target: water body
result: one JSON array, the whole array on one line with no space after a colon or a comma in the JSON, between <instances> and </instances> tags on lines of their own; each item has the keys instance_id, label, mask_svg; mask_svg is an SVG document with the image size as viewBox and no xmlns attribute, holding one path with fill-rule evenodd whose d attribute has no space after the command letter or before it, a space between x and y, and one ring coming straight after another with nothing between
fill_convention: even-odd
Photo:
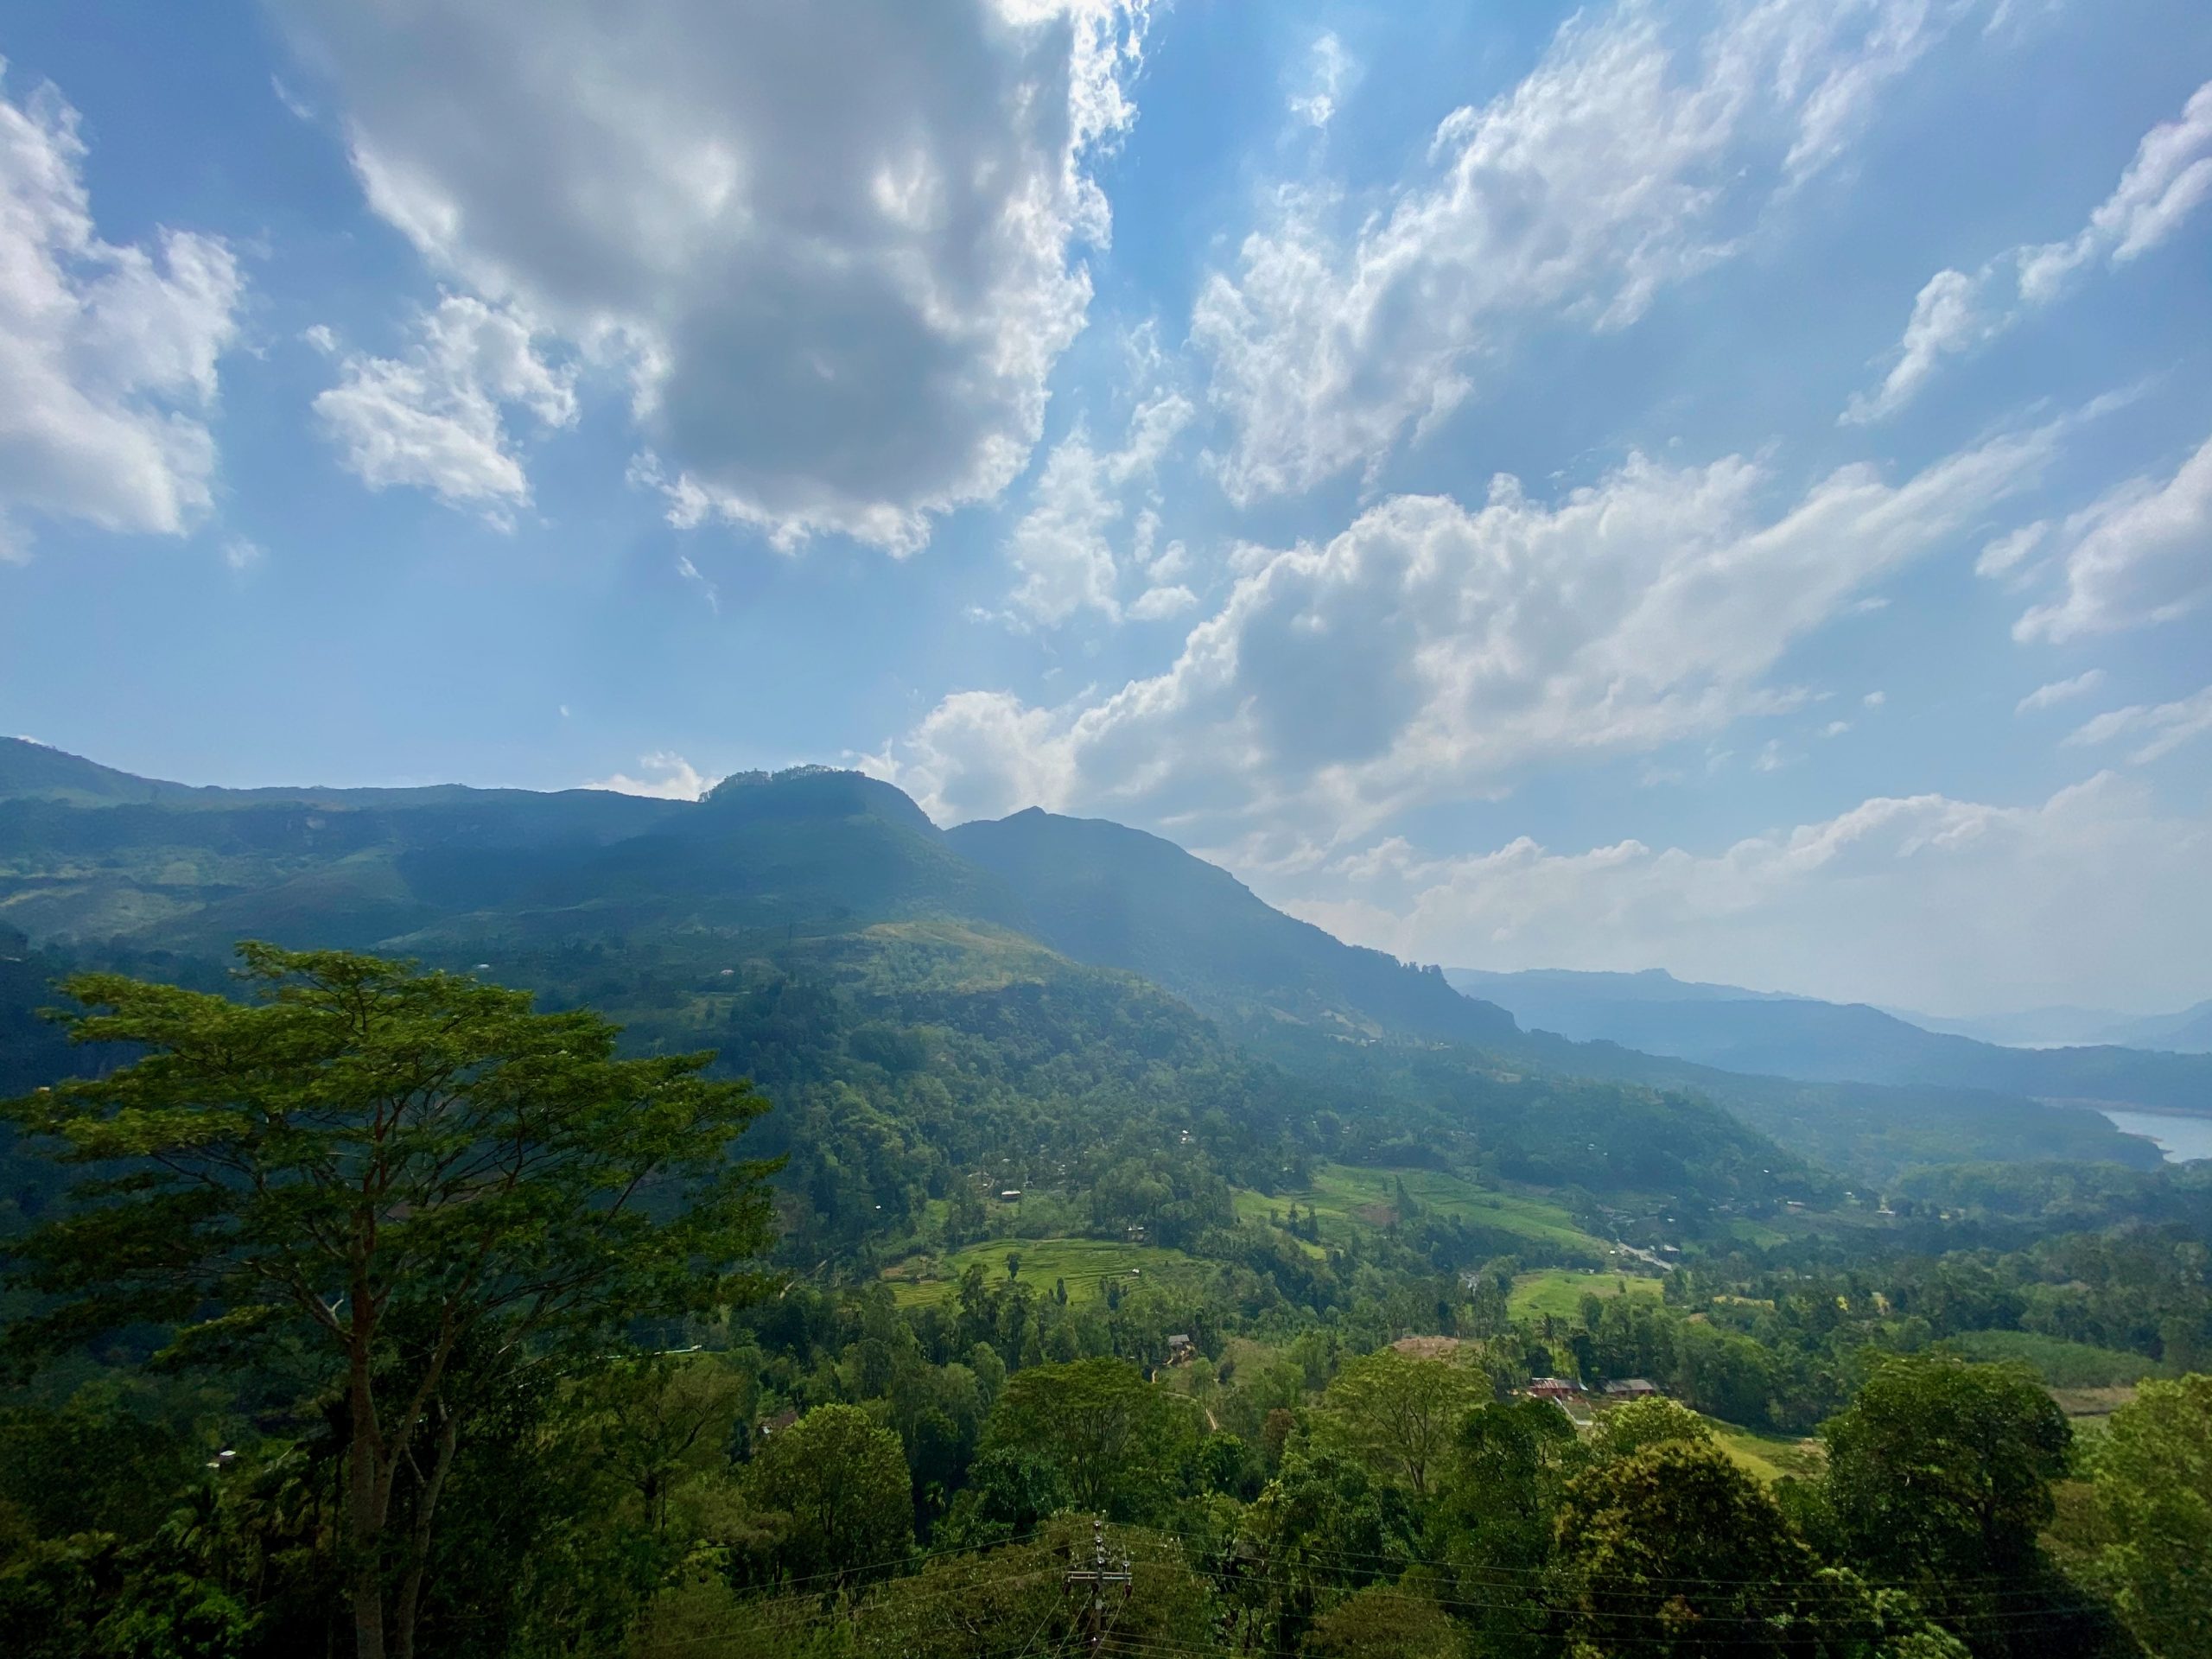
<instances>
[{"instance_id":1,"label":"water body","mask_svg":"<svg viewBox=\"0 0 2212 1659\"><path fill-rule=\"evenodd\" d=\"M2100 1109L2101 1114L2124 1133L2146 1137L2157 1143L2168 1162L2183 1162L2212 1159L2212 1118Z\"/></svg>"}]
</instances>

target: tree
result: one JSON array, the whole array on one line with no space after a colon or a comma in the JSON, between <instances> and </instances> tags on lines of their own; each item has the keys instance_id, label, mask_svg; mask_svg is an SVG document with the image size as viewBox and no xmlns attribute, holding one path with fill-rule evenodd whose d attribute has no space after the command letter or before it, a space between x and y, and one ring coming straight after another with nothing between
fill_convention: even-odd
<instances>
[{"instance_id":1,"label":"tree","mask_svg":"<svg viewBox=\"0 0 2212 1659\"><path fill-rule=\"evenodd\" d=\"M1467 1410L1490 1398L1491 1389L1484 1374L1439 1360L1417 1359L1387 1348L1349 1363L1326 1390L1322 1407L1332 1433L1380 1476L1406 1483L1418 1498L1427 1494L1431 1468L1451 1444Z\"/></svg>"},{"instance_id":2,"label":"tree","mask_svg":"<svg viewBox=\"0 0 2212 1659\"><path fill-rule=\"evenodd\" d=\"M1671 1440L1706 1443L1713 1440L1711 1427L1701 1416L1675 1402L1661 1397L1630 1402L1601 1413L1592 1426L1586 1444L1592 1455L1599 1459L1629 1457L1647 1446Z\"/></svg>"},{"instance_id":3,"label":"tree","mask_svg":"<svg viewBox=\"0 0 2212 1659\"><path fill-rule=\"evenodd\" d=\"M2124 1621L2145 1647L2165 1659L2201 1659L2212 1654L2212 1376L2191 1375L2175 1381L2145 1381L2133 1402L2114 1413L2093 1461L2094 1491L2113 1538L2097 1559L2097 1574L2109 1587Z\"/></svg>"},{"instance_id":4,"label":"tree","mask_svg":"<svg viewBox=\"0 0 2212 1659\"><path fill-rule=\"evenodd\" d=\"M1458 1659L1465 1650L1464 1637L1451 1618L1433 1602L1396 1586L1376 1586L1359 1591L1315 1618L1300 1651L1314 1659Z\"/></svg>"},{"instance_id":5,"label":"tree","mask_svg":"<svg viewBox=\"0 0 2212 1659\"><path fill-rule=\"evenodd\" d=\"M2045 1389L2029 1373L1946 1360L1891 1359L1876 1369L1844 1413L1821 1427L1829 1459L1820 1503L1847 1559L1878 1578L1909 1583L1923 1605L1985 1655L2057 1651L2063 1624L2088 1631L2101 1620L2050 1571L2037 1539L2054 1513L2051 1484L2067 1471L2071 1429Z\"/></svg>"},{"instance_id":6,"label":"tree","mask_svg":"<svg viewBox=\"0 0 2212 1659\"><path fill-rule=\"evenodd\" d=\"M1023 1452L1055 1471L1075 1507L1128 1519L1154 1499L1184 1442L1194 1437L1188 1401L1163 1394L1124 1362L1103 1357L1023 1369L1010 1377L986 1427L982 1450Z\"/></svg>"},{"instance_id":7,"label":"tree","mask_svg":"<svg viewBox=\"0 0 2212 1659\"><path fill-rule=\"evenodd\" d=\"M1500 1656L1549 1653L1541 1598L1497 1594L1497 1586L1529 1582L1548 1567L1554 1521L1562 1488L1582 1459L1573 1421L1550 1402L1525 1399L1479 1406L1463 1419L1452 1451L1434 1535L1462 1580L1460 1599L1469 1604L1468 1618L1482 1630L1484 1652Z\"/></svg>"},{"instance_id":8,"label":"tree","mask_svg":"<svg viewBox=\"0 0 2212 1659\"><path fill-rule=\"evenodd\" d=\"M770 1439L748 1469L753 1497L762 1507L790 1515L789 1564L799 1576L845 1574L899 1560L911 1547L912 1518L908 1470L899 1437L855 1406L824 1404Z\"/></svg>"},{"instance_id":9,"label":"tree","mask_svg":"<svg viewBox=\"0 0 2212 1659\"><path fill-rule=\"evenodd\" d=\"M528 1354L593 1353L626 1321L729 1304L753 1283L741 1267L771 1236L763 1163L734 1160L729 1146L766 1105L747 1085L704 1078L709 1054L617 1059L617 1028L588 1011L541 1015L525 994L349 952L290 952L250 942L240 946L246 1001L99 973L66 981L74 1041L138 1046L143 1057L102 1077L67 1082L10 1105L14 1121L97 1175L77 1185L72 1211L16 1243L20 1276L58 1301L15 1333L22 1344L53 1345L138 1320L173 1325L179 1357L237 1358L302 1351L331 1373L346 1402L346 1572L359 1656L410 1657L441 1487L481 1404Z\"/></svg>"},{"instance_id":10,"label":"tree","mask_svg":"<svg viewBox=\"0 0 2212 1659\"><path fill-rule=\"evenodd\" d=\"M1876 1369L1845 1412L1821 1427L1829 1457L1826 1493L1848 1552L1882 1577L1974 1582L2024 1573L2037 1562L2037 1535L2053 1514L2050 1484L2066 1471L2072 1433L2061 1410L2033 1376L2004 1369L1942 1360L1894 1359Z\"/></svg>"},{"instance_id":11,"label":"tree","mask_svg":"<svg viewBox=\"0 0 2212 1659\"><path fill-rule=\"evenodd\" d=\"M1912 1656L1912 1659L1964 1659L1955 1642L1927 1628L1907 1599L1872 1593L1853 1575L1823 1570L1765 1490L1712 1443L1671 1440L1596 1465L1567 1484L1559 1522L1553 1594L1567 1650L1617 1659L1716 1659L1748 1655Z\"/></svg>"}]
</instances>

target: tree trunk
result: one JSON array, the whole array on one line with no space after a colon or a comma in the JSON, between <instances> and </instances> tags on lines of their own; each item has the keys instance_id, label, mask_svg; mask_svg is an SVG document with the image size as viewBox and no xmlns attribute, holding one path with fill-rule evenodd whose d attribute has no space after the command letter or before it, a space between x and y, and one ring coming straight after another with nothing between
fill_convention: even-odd
<instances>
[{"instance_id":1,"label":"tree trunk","mask_svg":"<svg viewBox=\"0 0 2212 1659\"><path fill-rule=\"evenodd\" d=\"M416 1619L428 1562L428 1550L435 1507L457 1446L457 1419L442 1409L433 1469L418 1496L408 1566L401 1582L394 1609L394 1659L414 1659Z\"/></svg>"},{"instance_id":2,"label":"tree trunk","mask_svg":"<svg viewBox=\"0 0 2212 1659\"><path fill-rule=\"evenodd\" d=\"M368 1354L365 1344L357 1345L350 1357L349 1403L352 1415L347 1503L348 1581L356 1635L356 1659L385 1659L381 1560L382 1529L378 1441Z\"/></svg>"}]
</instances>

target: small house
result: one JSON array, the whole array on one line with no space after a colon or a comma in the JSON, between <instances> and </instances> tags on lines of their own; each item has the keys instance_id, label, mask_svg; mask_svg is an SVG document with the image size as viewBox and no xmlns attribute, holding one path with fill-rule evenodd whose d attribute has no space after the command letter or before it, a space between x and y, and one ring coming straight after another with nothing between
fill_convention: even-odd
<instances>
[{"instance_id":1,"label":"small house","mask_svg":"<svg viewBox=\"0 0 2212 1659\"><path fill-rule=\"evenodd\" d=\"M1663 1393L1655 1383L1644 1378L1627 1378L1610 1381L1603 1384L1603 1392L1609 1399L1629 1400L1658 1397Z\"/></svg>"},{"instance_id":2,"label":"small house","mask_svg":"<svg viewBox=\"0 0 2212 1659\"><path fill-rule=\"evenodd\" d=\"M1167 1336L1167 1347L1168 1364L1173 1365L1185 1363L1193 1357L1196 1351L1191 1337L1184 1332Z\"/></svg>"},{"instance_id":3,"label":"small house","mask_svg":"<svg viewBox=\"0 0 2212 1659\"><path fill-rule=\"evenodd\" d=\"M1582 1391L1580 1385L1569 1380L1553 1376L1534 1378L1526 1391L1531 1399L1552 1401L1556 1403L1563 1403Z\"/></svg>"},{"instance_id":4,"label":"small house","mask_svg":"<svg viewBox=\"0 0 2212 1659\"><path fill-rule=\"evenodd\" d=\"M997 1195L999 1201L1005 1203L1016 1203L1024 1196L1022 1189L1014 1188L1001 1189Z\"/></svg>"}]
</instances>

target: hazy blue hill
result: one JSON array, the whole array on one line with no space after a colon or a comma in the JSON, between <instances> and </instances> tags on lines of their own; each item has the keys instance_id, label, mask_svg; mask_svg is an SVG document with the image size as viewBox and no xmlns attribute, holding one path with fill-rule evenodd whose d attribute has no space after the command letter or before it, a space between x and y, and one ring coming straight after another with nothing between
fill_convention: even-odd
<instances>
[{"instance_id":1,"label":"hazy blue hill","mask_svg":"<svg viewBox=\"0 0 2212 1659\"><path fill-rule=\"evenodd\" d=\"M1481 1045L1511 1036L1514 1021L1502 1011L1459 996L1436 974L1411 968L1382 953L1345 944L1320 929L1274 911L1229 874L1161 838L1103 820L1071 818L1032 809L1001 820L969 823L947 832L950 845L975 862L1000 874L1027 905L1035 936L1077 960L1135 971L1239 1027L1274 1019L1321 1025L1350 1035L1401 1035Z\"/></svg>"},{"instance_id":2,"label":"hazy blue hill","mask_svg":"<svg viewBox=\"0 0 2212 1659\"><path fill-rule=\"evenodd\" d=\"M1851 1082L1982 1090L2041 1098L2120 1103L2212 1113L2212 1056L2155 1052L2113 1046L2044 1049L2012 1048L1925 1030L1872 1007L1768 995L1649 976L1560 972L1503 975L1452 969L1445 976L1454 985L1509 1008L1523 1024L1580 1041L1600 1040L1730 1071L1822 1082Z\"/></svg>"},{"instance_id":3,"label":"hazy blue hill","mask_svg":"<svg viewBox=\"0 0 2212 1659\"><path fill-rule=\"evenodd\" d=\"M2177 1013L2119 1021L2099 1034L2101 1040L2107 1043L2188 1053L2212 1052L2212 1000L2204 1001Z\"/></svg>"}]
</instances>

